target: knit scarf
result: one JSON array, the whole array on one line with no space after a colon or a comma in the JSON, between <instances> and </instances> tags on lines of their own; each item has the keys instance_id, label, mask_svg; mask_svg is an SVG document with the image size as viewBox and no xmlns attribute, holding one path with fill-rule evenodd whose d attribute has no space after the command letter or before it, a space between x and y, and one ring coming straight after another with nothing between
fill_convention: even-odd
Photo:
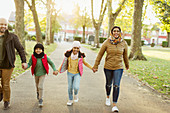
<instances>
[{"instance_id":1,"label":"knit scarf","mask_svg":"<svg viewBox=\"0 0 170 113\"><path fill-rule=\"evenodd\" d=\"M121 42L122 42L122 38L120 36L117 40L115 37L110 37L109 40L110 38L110 43L116 45Z\"/></svg>"},{"instance_id":2,"label":"knit scarf","mask_svg":"<svg viewBox=\"0 0 170 113\"><path fill-rule=\"evenodd\" d=\"M35 51L33 54L36 58L42 58L44 56L44 52L42 52L39 54L38 55Z\"/></svg>"},{"instance_id":3,"label":"knit scarf","mask_svg":"<svg viewBox=\"0 0 170 113\"><path fill-rule=\"evenodd\" d=\"M74 55L72 51L71 55L71 59L74 60L78 59L78 54Z\"/></svg>"}]
</instances>

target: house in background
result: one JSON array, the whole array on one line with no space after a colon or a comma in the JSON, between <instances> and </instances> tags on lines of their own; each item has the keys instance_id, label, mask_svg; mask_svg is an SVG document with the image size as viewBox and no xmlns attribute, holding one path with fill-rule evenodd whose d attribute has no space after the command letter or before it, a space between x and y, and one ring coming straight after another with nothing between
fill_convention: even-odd
<instances>
[{"instance_id":1,"label":"house in background","mask_svg":"<svg viewBox=\"0 0 170 113\"><path fill-rule=\"evenodd\" d=\"M150 43L155 43L157 45L162 45L162 41L167 41L167 32L165 31L163 31L159 29L155 30L151 32L151 36Z\"/></svg>"},{"instance_id":2,"label":"house in background","mask_svg":"<svg viewBox=\"0 0 170 113\"><path fill-rule=\"evenodd\" d=\"M58 32L57 37L59 39L67 41L71 41L75 40L72 38L75 36L79 37L83 37L83 31L82 27L81 27L77 29L74 28L69 20L72 19L70 18L74 16L71 15L66 15L63 17L67 19L60 20L59 22L62 28L62 30ZM94 33L94 28L88 28L88 31L86 27L85 34L85 39L87 40L89 35L93 35Z\"/></svg>"},{"instance_id":3,"label":"house in background","mask_svg":"<svg viewBox=\"0 0 170 113\"><path fill-rule=\"evenodd\" d=\"M15 24L15 12L12 11L10 14L8 21L8 23L12 26L16 25Z\"/></svg>"}]
</instances>

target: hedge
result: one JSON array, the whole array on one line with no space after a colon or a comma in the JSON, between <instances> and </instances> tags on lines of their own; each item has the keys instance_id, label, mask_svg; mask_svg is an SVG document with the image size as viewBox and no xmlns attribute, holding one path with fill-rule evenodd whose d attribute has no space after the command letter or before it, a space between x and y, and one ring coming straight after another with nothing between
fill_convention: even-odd
<instances>
[{"instance_id":1,"label":"hedge","mask_svg":"<svg viewBox=\"0 0 170 113\"><path fill-rule=\"evenodd\" d=\"M74 41L78 41L81 42L82 37L74 37Z\"/></svg>"},{"instance_id":2,"label":"hedge","mask_svg":"<svg viewBox=\"0 0 170 113\"><path fill-rule=\"evenodd\" d=\"M168 42L166 41L162 41L162 47L168 47Z\"/></svg>"},{"instance_id":3,"label":"hedge","mask_svg":"<svg viewBox=\"0 0 170 113\"><path fill-rule=\"evenodd\" d=\"M131 44L131 39L123 39L127 42L128 46L132 45ZM141 43L142 47L144 44L144 40L142 40Z\"/></svg>"},{"instance_id":4,"label":"hedge","mask_svg":"<svg viewBox=\"0 0 170 113\"><path fill-rule=\"evenodd\" d=\"M123 39L127 42L128 46L132 45L131 44L131 39Z\"/></svg>"},{"instance_id":5,"label":"hedge","mask_svg":"<svg viewBox=\"0 0 170 113\"><path fill-rule=\"evenodd\" d=\"M100 37L99 39L99 43L103 43L107 38L103 37Z\"/></svg>"}]
</instances>

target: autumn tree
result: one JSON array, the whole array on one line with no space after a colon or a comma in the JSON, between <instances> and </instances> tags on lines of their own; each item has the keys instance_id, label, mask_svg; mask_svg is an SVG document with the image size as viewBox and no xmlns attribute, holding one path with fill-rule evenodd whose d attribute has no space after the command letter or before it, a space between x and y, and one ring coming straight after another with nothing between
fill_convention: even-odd
<instances>
[{"instance_id":1,"label":"autumn tree","mask_svg":"<svg viewBox=\"0 0 170 113\"><path fill-rule=\"evenodd\" d=\"M168 47L170 47L170 1L166 0L152 0L151 2L154 6L155 11L158 16L159 19L163 25L161 26L162 28L162 30L166 30L167 34Z\"/></svg>"},{"instance_id":2,"label":"autumn tree","mask_svg":"<svg viewBox=\"0 0 170 113\"><path fill-rule=\"evenodd\" d=\"M141 35L142 23L141 19L142 21L142 11L144 0L134 0L134 6L133 21L132 31L131 46L129 58L131 60L147 60L143 54L142 52L141 45Z\"/></svg>"},{"instance_id":3,"label":"autumn tree","mask_svg":"<svg viewBox=\"0 0 170 113\"><path fill-rule=\"evenodd\" d=\"M107 3L104 4L104 0L102 0L100 12L99 17L99 19L95 19L94 17L93 10L93 0L91 0L91 6L92 12L91 10L92 14L92 19L93 25L95 29L95 36L94 47L97 43L97 46L95 47L99 48L99 36L100 28L102 24L105 12L107 7ZM104 5L104 9L103 7Z\"/></svg>"},{"instance_id":4,"label":"autumn tree","mask_svg":"<svg viewBox=\"0 0 170 113\"><path fill-rule=\"evenodd\" d=\"M85 29L88 27L92 27L91 19L90 18L88 14L87 13L86 9L85 7L83 11L80 11L80 6L76 5L74 12L74 17L70 19L72 20L70 20L71 24L75 27L74 28L78 29L78 28L82 27L83 31L83 37L82 35L83 39L82 37L82 43L85 43Z\"/></svg>"},{"instance_id":5,"label":"autumn tree","mask_svg":"<svg viewBox=\"0 0 170 113\"><path fill-rule=\"evenodd\" d=\"M124 5L126 0L123 0L122 3L121 2L119 6L113 14L112 1L113 0L107 0L108 12L108 36L109 36L111 28L114 26L114 23L118 15L121 11L123 6Z\"/></svg>"},{"instance_id":6,"label":"autumn tree","mask_svg":"<svg viewBox=\"0 0 170 113\"><path fill-rule=\"evenodd\" d=\"M134 5L133 0L129 0L125 2L124 7L120 13L117 17L114 23L116 25L121 27L122 37L123 39L125 34L126 33L131 33L132 31L132 27L133 15L132 17L133 13L133 7Z\"/></svg>"},{"instance_id":7,"label":"autumn tree","mask_svg":"<svg viewBox=\"0 0 170 113\"><path fill-rule=\"evenodd\" d=\"M35 25L36 34L36 38L37 42L43 43L42 40L42 36L40 27L37 13L36 9L35 0L31 0L31 5L30 2L27 0L25 0L25 1L32 12L33 16L34 23Z\"/></svg>"},{"instance_id":8,"label":"autumn tree","mask_svg":"<svg viewBox=\"0 0 170 113\"><path fill-rule=\"evenodd\" d=\"M24 26L24 1L22 0L14 0L15 4L16 12L15 21L16 19L15 24L15 32L16 34L19 38L25 50L25 39L24 35L25 37Z\"/></svg>"}]
</instances>

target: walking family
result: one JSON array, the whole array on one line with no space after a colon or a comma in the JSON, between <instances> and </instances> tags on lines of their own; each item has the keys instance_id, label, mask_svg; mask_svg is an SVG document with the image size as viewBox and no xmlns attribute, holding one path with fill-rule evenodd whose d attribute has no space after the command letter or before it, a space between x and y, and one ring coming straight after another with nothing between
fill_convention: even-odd
<instances>
[{"instance_id":1,"label":"walking family","mask_svg":"<svg viewBox=\"0 0 170 113\"><path fill-rule=\"evenodd\" d=\"M127 44L121 37L121 30L119 26L115 26L111 29L110 36L102 45L95 61L94 66L92 66L84 60L86 56L81 50L81 45L79 41L74 41L72 45L72 49L65 52L63 61L57 70L54 64L48 56L44 52L44 47L42 44L38 43L34 46L33 53L30 58L28 63L26 63L25 51L16 35L8 32L6 19L0 17L0 75L1 79L0 90L0 101L4 100L4 109L8 109L10 102L10 80L13 70L15 66L14 64L15 60L15 49L17 50L20 56L22 63L22 68L27 69L31 66L31 72L35 79L36 89L36 93L40 108L43 106L44 88L43 86L46 74L50 73L49 72L49 65L52 67L54 76L59 74L57 73L64 73L67 69L68 92L68 100L67 105L70 106L75 102L79 102L78 94L80 86L80 81L83 74L83 65L84 65L94 72L98 71L98 67L103 56L106 51L105 65L104 63L104 70L106 81L105 87L106 89L106 99L105 103L107 106L111 106L110 95L111 89L113 85L112 104L112 112L118 112L117 103L119 95L120 85L121 78L123 73L123 60L125 65L126 69L129 69L129 64L127 54L128 48Z\"/></svg>"}]
</instances>

